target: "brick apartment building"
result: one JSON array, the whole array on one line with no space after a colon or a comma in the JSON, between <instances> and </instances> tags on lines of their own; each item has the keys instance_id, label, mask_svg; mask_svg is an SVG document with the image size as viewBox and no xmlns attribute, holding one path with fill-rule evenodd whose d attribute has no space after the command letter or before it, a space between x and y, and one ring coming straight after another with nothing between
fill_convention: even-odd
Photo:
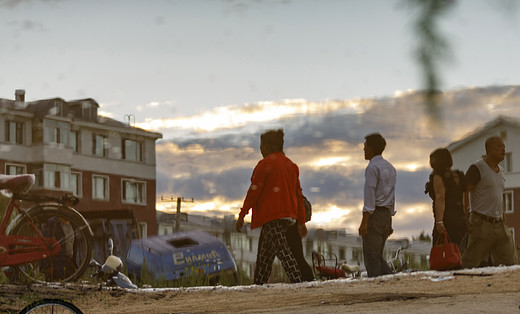
<instances>
[{"instance_id":1,"label":"brick apartment building","mask_svg":"<svg viewBox=\"0 0 520 314\"><path fill-rule=\"evenodd\" d=\"M68 101L61 98L54 98L25 102L25 90L16 90L14 100L0 98L0 173L11 174L33 173L37 176L33 190L44 193L59 194L70 192L79 197L80 201L76 208L89 220L89 213L101 212L103 217L108 218L130 217L138 227L139 236L145 237L157 234L156 212L156 175L155 142L163 135L148 131L98 115L99 104L92 98Z\"/></svg>"}]
</instances>

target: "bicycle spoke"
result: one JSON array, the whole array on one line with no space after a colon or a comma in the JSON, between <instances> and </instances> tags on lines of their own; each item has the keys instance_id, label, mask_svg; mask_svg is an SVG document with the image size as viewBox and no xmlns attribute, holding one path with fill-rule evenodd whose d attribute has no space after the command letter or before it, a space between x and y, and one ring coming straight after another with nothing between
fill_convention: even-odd
<instances>
[{"instance_id":1,"label":"bicycle spoke","mask_svg":"<svg viewBox=\"0 0 520 314\"><path fill-rule=\"evenodd\" d=\"M28 211L34 224L42 233L45 237L54 239L60 246L60 250L58 254L42 260L29 263L17 266L21 273L34 280L41 281L70 281L78 279L86 269L90 260L91 254L91 237L89 228L84 222L77 218L77 214L60 205L46 205L39 207L37 206ZM20 235L35 236L31 225L28 220L24 220L19 225L14 228L13 233Z\"/></svg>"}]
</instances>

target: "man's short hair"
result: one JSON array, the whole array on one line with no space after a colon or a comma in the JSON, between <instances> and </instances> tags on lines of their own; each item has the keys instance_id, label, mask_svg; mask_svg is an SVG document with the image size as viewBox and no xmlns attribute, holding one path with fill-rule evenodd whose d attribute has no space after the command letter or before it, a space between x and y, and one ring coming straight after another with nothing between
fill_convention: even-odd
<instances>
[{"instance_id":1,"label":"man's short hair","mask_svg":"<svg viewBox=\"0 0 520 314\"><path fill-rule=\"evenodd\" d=\"M261 134L261 141L265 143L271 147L276 151L283 151L284 138L284 134L283 129L279 129L277 130L269 130Z\"/></svg>"},{"instance_id":2,"label":"man's short hair","mask_svg":"<svg viewBox=\"0 0 520 314\"><path fill-rule=\"evenodd\" d=\"M381 155L384 150L386 146L386 142L382 135L378 133L372 133L374 134L367 135L365 138L366 145L371 148L372 148L374 154L377 155Z\"/></svg>"}]
</instances>

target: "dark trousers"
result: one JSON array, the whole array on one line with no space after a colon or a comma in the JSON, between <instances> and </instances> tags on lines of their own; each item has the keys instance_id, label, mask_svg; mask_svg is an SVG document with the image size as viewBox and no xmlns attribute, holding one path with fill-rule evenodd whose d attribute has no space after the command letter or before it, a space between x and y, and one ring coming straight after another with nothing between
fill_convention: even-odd
<instances>
[{"instance_id":1,"label":"dark trousers","mask_svg":"<svg viewBox=\"0 0 520 314\"><path fill-rule=\"evenodd\" d=\"M375 211L370 216L368 222L368 231L366 235L362 237L364 262L369 277L375 277L393 273L383 256L383 250L387 239L392 229L391 225L392 223L391 212L386 208L380 207L376 207Z\"/></svg>"},{"instance_id":2,"label":"dark trousers","mask_svg":"<svg viewBox=\"0 0 520 314\"><path fill-rule=\"evenodd\" d=\"M287 220L279 219L263 224L259 240L256 264L254 276L254 284L261 285L267 283L271 274L272 266L275 256L279 259L287 275L292 283L302 282L302 278L300 270L287 241L287 229L291 222Z\"/></svg>"},{"instance_id":3,"label":"dark trousers","mask_svg":"<svg viewBox=\"0 0 520 314\"><path fill-rule=\"evenodd\" d=\"M302 274L303 281L310 281L314 280L314 275L312 269L307 262L303 253L302 239L298 231L298 224L294 223L288 227L287 232L287 240L290 248L298 264L298 266Z\"/></svg>"}]
</instances>

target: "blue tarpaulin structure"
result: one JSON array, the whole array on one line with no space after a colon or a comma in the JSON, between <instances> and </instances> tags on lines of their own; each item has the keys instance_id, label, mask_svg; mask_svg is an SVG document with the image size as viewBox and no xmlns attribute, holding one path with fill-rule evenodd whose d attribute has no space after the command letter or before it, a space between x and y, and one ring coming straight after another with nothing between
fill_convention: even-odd
<instances>
[{"instance_id":1,"label":"blue tarpaulin structure","mask_svg":"<svg viewBox=\"0 0 520 314\"><path fill-rule=\"evenodd\" d=\"M126 266L129 274L132 274L139 279L143 273L153 276L157 280L164 280L168 281L180 279L185 276L189 276L193 272L202 273L206 275L216 275L223 271L229 271L236 273L237 268L235 262L230 253L222 241L202 231L196 230L181 232L147 238L145 239L133 240L126 257Z\"/></svg>"}]
</instances>

